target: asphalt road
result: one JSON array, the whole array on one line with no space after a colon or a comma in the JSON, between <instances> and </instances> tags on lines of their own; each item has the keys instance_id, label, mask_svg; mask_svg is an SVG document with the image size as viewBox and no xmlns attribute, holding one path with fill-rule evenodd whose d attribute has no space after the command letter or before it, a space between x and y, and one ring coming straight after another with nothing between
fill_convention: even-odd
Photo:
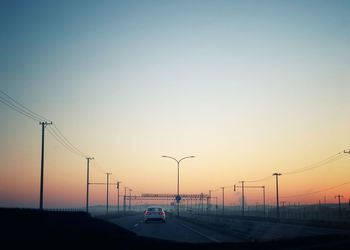
<instances>
[{"instance_id":1,"label":"asphalt road","mask_svg":"<svg viewBox=\"0 0 350 250\"><path fill-rule=\"evenodd\" d=\"M236 220L232 222L234 226L229 229L224 230L220 226L214 227L210 227L206 226L206 223L193 223L190 221L177 218L173 216L168 216L166 223L156 222L143 223L143 213L138 214L130 215L124 217L108 219L108 221L112 222L126 229L134 232L140 236L176 241L195 243L222 242L237 242L256 241L280 239L325 235L336 234L350 234L349 231L326 228L312 227L308 226L256 221Z\"/></svg>"},{"instance_id":2,"label":"asphalt road","mask_svg":"<svg viewBox=\"0 0 350 250\"><path fill-rule=\"evenodd\" d=\"M124 217L112 219L107 220L114 223L128 230L135 232L137 235L147 237L176 241L192 243L224 242L238 242L243 241L239 238L235 238L194 224L184 221L172 216L167 217L166 223L156 222L152 222L144 223L143 218L143 213L131 215Z\"/></svg>"}]
</instances>

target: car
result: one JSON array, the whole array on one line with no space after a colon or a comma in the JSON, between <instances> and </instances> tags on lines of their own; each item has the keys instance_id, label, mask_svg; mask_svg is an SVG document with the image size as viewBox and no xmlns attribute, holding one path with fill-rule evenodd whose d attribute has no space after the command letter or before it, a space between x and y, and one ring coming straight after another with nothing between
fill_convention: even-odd
<instances>
[{"instance_id":1,"label":"car","mask_svg":"<svg viewBox=\"0 0 350 250\"><path fill-rule=\"evenodd\" d=\"M166 219L166 214L162 207L148 207L144 212L144 222L146 223L149 221L160 221L164 223L165 223Z\"/></svg>"}]
</instances>

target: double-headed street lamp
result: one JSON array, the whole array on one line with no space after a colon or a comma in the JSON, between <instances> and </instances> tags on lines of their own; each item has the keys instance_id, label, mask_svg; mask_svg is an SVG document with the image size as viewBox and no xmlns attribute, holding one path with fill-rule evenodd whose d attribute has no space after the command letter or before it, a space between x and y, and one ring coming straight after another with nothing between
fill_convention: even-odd
<instances>
[{"instance_id":1,"label":"double-headed street lamp","mask_svg":"<svg viewBox=\"0 0 350 250\"><path fill-rule=\"evenodd\" d=\"M177 194L176 198L177 206L177 216L179 216L179 203L181 198L179 194L179 170L180 162L185 159L189 158L193 158L196 156L190 156L184 157L179 160L176 159L170 156L161 156L164 157L169 158L175 160L177 163L178 168L177 175Z\"/></svg>"}]
</instances>

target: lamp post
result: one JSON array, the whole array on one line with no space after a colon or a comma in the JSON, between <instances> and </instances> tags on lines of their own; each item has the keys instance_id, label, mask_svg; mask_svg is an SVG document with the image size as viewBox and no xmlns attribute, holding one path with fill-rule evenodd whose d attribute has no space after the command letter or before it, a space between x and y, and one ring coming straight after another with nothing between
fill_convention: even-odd
<instances>
[{"instance_id":1,"label":"lamp post","mask_svg":"<svg viewBox=\"0 0 350 250\"><path fill-rule=\"evenodd\" d=\"M176 159L170 156L161 156L163 157L172 159L176 161L177 163L177 195L176 199L177 205L177 216L179 216L179 204L180 200L179 191L179 172L180 162L185 159L189 158L193 158L196 156L190 156L184 157L179 160Z\"/></svg>"}]
</instances>

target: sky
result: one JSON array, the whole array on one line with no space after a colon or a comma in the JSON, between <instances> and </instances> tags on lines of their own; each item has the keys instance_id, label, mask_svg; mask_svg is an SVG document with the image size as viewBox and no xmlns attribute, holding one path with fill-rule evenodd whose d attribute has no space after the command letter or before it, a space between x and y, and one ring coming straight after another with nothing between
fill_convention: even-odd
<instances>
[{"instance_id":1,"label":"sky","mask_svg":"<svg viewBox=\"0 0 350 250\"><path fill-rule=\"evenodd\" d=\"M90 181L106 182L106 172L111 172L110 181L122 181L121 189L130 188L134 194L149 193L176 193L177 166L175 161L160 156L168 155L178 159L190 155L196 156L180 163L180 193L206 193L210 190L221 199L219 187L226 187L226 204L238 204L240 191L233 192L232 186L239 181L269 178L254 184L265 185L269 204L275 202L275 181L271 174L275 172L285 173L305 167L350 148L350 46L350 1L158 1L0 1L0 89L33 111L52 120L68 140L87 156L92 156ZM41 129L39 123L11 110L0 102L0 206L37 207L39 198ZM86 159L63 148L49 132L45 133L45 207L78 207L85 205L86 173ZM280 176L280 194L286 202L315 203L327 196L327 202L335 202L334 195L342 194L345 202L350 199L349 184L331 190L310 195L298 196L350 182L350 157L345 156L321 167L300 173ZM105 186L92 186L90 193L91 204L105 204ZM248 205L261 201L261 191L250 189L246 194ZM111 186L111 204L116 203L116 187Z\"/></svg>"}]
</instances>

